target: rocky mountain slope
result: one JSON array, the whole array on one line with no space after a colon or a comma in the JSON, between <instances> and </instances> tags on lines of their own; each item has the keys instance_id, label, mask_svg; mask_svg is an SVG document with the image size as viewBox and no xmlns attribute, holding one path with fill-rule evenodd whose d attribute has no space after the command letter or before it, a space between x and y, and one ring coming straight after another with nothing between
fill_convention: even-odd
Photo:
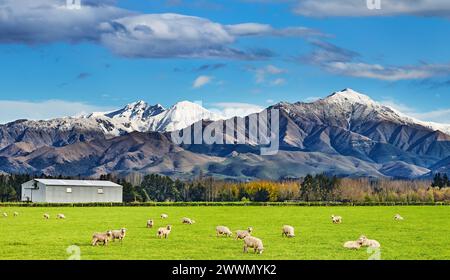
<instances>
[{"instance_id":1,"label":"rocky mountain slope","mask_svg":"<svg viewBox=\"0 0 450 280\"><path fill-rule=\"evenodd\" d=\"M195 122L204 119L209 121L200 121L204 127L218 118L195 104L182 102L167 110L158 105L150 106L142 102L131 104L119 111L107 113L95 113L65 124L62 120L31 123L47 128L58 122L59 128L55 130L28 130L19 128L27 125L28 121L20 121L0 127L0 134L9 135L10 145L7 140L1 142L3 147L0 151L0 171L14 173L19 172L95 176L106 173L154 172L187 179L200 172L216 177L243 180L259 178L274 179L300 177L310 173L326 173L344 176L419 178L441 170L448 170L450 154L450 136L431 124L417 121L378 103L365 96L348 88L312 103L280 103L268 108L280 110L280 150L276 155L260 156L260 147L254 144L238 145L174 145L168 132L186 127L193 130ZM245 118L246 122L259 114L254 114Z\"/></svg>"},{"instance_id":2,"label":"rocky mountain slope","mask_svg":"<svg viewBox=\"0 0 450 280\"><path fill-rule=\"evenodd\" d=\"M13 148L9 145L13 145L15 150L19 149L25 145L30 149L40 148L46 146L61 147L80 142L84 142L97 139L106 139L123 135L136 131L141 132L148 132L152 131L163 132L181 129L203 119L208 120L217 120L222 119L222 117L209 111L197 104L185 101L176 104L167 110L160 105L150 105L143 101L138 102L132 103L119 110L105 113L93 113L79 117L68 117L49 120L34 121L28 120L20 120L6 124L0 126L0 149ZM19 142L19 146L15 145Z\"/></svg>"}]
</instances>

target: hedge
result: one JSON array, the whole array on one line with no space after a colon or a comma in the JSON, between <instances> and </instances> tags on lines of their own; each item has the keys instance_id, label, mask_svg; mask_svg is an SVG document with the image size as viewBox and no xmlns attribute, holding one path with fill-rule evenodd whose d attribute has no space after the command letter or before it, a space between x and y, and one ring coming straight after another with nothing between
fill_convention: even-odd
<instances>
[{"instance_id":1,"label":"hedge","mask_svg":"<svg viewBox=\"0 0 450 280\"><path fill-rule=\"evenodd\" d=\"M296 202L137 202L115 203L45 203L5 202L0 202L0 207L145 207L168 206L176 206L180 207L191 206L306 206L304 207L313 206L446 206L450 205L450 201L438 202L309 202L300 201Z\"/></svg>"}]
</instances>

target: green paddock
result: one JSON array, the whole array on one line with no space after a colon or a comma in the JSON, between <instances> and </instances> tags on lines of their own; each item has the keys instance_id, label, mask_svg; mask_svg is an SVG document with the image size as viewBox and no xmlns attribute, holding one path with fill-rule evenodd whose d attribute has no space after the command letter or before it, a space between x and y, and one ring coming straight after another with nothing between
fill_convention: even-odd
<instances>
[{"instance_id":1,"label":"green paddock","mask_svg":"<svg viewBox=\"0 0 450 280\"><path fill-rule=\"evenodd\" d=\"M61 260L76 257L78 249L82 260L123 260L127 259L148 260L348 260L365 260L379 257L384 260L423 259L450 259L450 206L361 206L357 207L325 206L298 207L262 206L208 206L108 207L0 207L0 213L6 212L8 217L0 216L0 260L26 260L30 259ZM243 241L229 238L215 236L216 225L226 225L233 231L251 226L255 229L253 235L263 240L265 250L262 255L243 254ZM107 246L91 247L92 233L127 227L127 235L123 243L113 241ZM346 249L342 246L345 241L356 239L362 234L381 242L381 252L374 252L363 249L354 251ZM174 227L168 240L158 239L156 235L157 228L169 225ZM286 223L296 228L296 237L290 239L281 237L281 227ZM332 224L330 216L333 214L343 216L343 224ZM193 225L185 225L181 223L181 217L190 217L197 222ZM156 226L152 229L145 228L147 219L154 219ZM405 221L394 221L393 216L398 213L404 217ZM56 220L57 213L65 214L66 220ZM165 220L160 219L160 213L167 213L170 217ZM48 221L43 218L44 212L52 215ZM18 216L14 218L13 212L19 212Z\"/></svg>"}]
</instances>

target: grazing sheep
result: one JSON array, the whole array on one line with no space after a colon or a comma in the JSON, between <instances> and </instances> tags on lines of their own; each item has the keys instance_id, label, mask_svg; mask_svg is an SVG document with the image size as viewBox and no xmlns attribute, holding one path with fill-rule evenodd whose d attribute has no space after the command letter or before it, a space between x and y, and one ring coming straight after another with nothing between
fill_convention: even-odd
<instances>
[{"instance_id":1,"label":"grazing sheep","mask_svg":"<svg viewBox=\"0 0 450 280\"><path fill-rule=\"evenodd\" d=\"M103 244L105 247L112 236L112 231L110 230L105 233L95 233L92 238L92 246L96 246L100 243L104 243Z\"/></svg>"},{"instance_id":2,"label":"grazing sheep","mask_svg":"<svg viewBox=\"0 0 450 280\"><path fill-rule=\"evenodd\" d=\"M232 232L231 231L228 227L224 226L217 226L216 229L216 236L218 237L220 235L224 235L228 237L231 237L232 236Z\"/></svg>"},{"instance_id":3,"label":"grazing sheep","mask_svg":"<svg viewBox=\"0 0 450 280\"><path fill-rule=\"evenodd\" d=\"M44 218L48 220L49 218L50 220L50 215L46 213L46 214L43 215Z\"/></svg>"},{"instance_id":4,"label":"grazing sheep","mask_svg":"<svg viewBox=\"0 0 450 280\"><path fill-rule=\"evenodd\" d=\"M169 235L170 234L172 229L171 225L168 225L168 226L164 228L164 227L159 228L157 234L157 235L159 238L163 238L163 236L166 240L167 239Z\"/></svg>"},{"instance_id":5,"label":"grazing sheep","mask_svg":"<svg viewBox=\"0 0 450 280\"><path fill-rule=\"evenodd\" d=\"M185 224L189 224L191 225L195 223L195 221L189 218L184 217L183 219L182 217L182 223Z\"/></svg>"},{"instance_id":6,"label":"grazing sheep","mask_svg":"<svg viewBox=\"0 0 450 280\"><path fill-rule=\"evenodd\" d=\"M63 214L58 214L57 217L57 219L66 219L65 215Z\"/></svg>"},{"instance_id":7,"label":"grazing sheep","mask_svg":"<svg viewBox=\"0 0 450 280\"><path fill-rule=\"evenodd\" d=\"M15 212L13 213L14 217L16 217L20 214L17 212Z\"/></svg>"},{"instance_id":8,"label":"grazing sheep","mask_svg":"<svg viewBox=\"0 0 450 280\"><path fill-rule=\"evenodd\" d=\"M113 230L111 231L112 235L112 240L115 242L116 239L119 239L119 241L123 241L124 237L125 239L126 234L126 230L127 229L123 228L119 230Z\"/></svg>"},{"instance_id":9,"label":"grazing sheep","mask_svg":"<svg viewBox=\"0 0 450 280\"><path fill-rule=\"evenodd\" d=\"M8 217L8 215L5 211L2 215L4 216L2 217L6 217L4 218Z\"/></svg>"},{"instance_id":10,"label":"grazing sheep","mask_svg":"<svg viewBox=\"0 0 450 280\"><path fill-rule=\"evenodd\" d=\"M236 240L241 239L243 239L248 236L251 236L252 231L253 233L253 229L254 228L250 227L249 226L247 230L237 230L236 233Z\"/></svg>"},{"instance_id":11,"label":"grazing sheep","mask_svg":"<svg viewBox=\"0 0 450 280\"><path fill-rule=\"evenodd\" d=\"M381 247L380 243L377 241L372 239L368 239L366 236L362 235L357 241L362 247L379 248Z\"/></svg>"},{"instance_id":12,"label":"grazing sheep","mask_svg":"<svg viewBox=\"0 0 450 280\"><path fill-rule=\"evenodd\" d=\"M357 249L361 248L361 244L357 241L349 241L345 242L343 246L345 247L343 248L352 249Z\"/></svg>"},{"instance_id":13,"label":"grazing sheep","mask_svg":"<svg viewBox=\"0 0 450 280\"><path fill-rule=\"evenodd\" d=\"M394 219L399 221L400 220L404 220L404 219L400 214L396 214L394 217Z\"/></svg>"},{"instance_id":14,"label":"grazing sheep","mask_svg":"<svg viewBox=\"0 0 450 280\"><path fill-rule=\"evenodd\" d=\"M263 244L261 239L252 236L248 236L244 238L244 253L246 253L248 252L248 248L253 248L255 253L262 254L264 250Z\"/></svg>"},{"instance_id":15,"label":"grazing sheep","mask_svg":"<svg viewBox=\"0 0 450 280\"><path fill-rule=\"evenodd\" d=\"M332 215L331 218L332 218L332 222L335 224L339 224L342 223L342 218L343 217L339 216Z\"/></svg>"},{"instance_id":16,"label":"grazing sheep","mask_svg":"<svg viewBox=\"0 0 450 280\"><path fill-rule=\"evenodd\" d=\"M147 221L147 228L153 228L154 224L154 221L151 219Z\"/></svg>"},{"instance_id":17,"label":"grazing sheep","mask_svg":"<svg viewBox=\"0 0 450 280\"><path fill-rule=\"evenodd\" d=\"M161 218L163 219L167 219L169 216L166 214L161 214Z\"/></svg>"},{"instance_id":18,"label":"grazing sheep","mask_svg":"<svg viewBox=\"0 0 450 280\"><path fill-rule=\"evenodd\" d=\"M294 227L288 225L284 225L282 228L282 236L293 238L291 237L295 237L294 228Z\"/></svg>"}]
</instances>

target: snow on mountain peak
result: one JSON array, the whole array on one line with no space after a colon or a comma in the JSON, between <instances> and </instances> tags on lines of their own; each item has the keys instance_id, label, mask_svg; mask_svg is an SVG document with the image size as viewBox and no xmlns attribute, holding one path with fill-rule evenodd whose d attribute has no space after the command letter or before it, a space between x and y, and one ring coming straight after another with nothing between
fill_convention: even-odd
<instances>
[{"instance_id":1,"label":"snow on mountain peak","mask_svg":"<svg viewBox=\"0 0 450 280\"><path fill-rule=\"evenodd\" d=\"M147 118L158 114L165 110L161 105L148 106L150 105L144 101L137 101L127 105L122 109L105 114L106 117L114 119L122 118L132 120L142 120Z\"/></svg>"},{"instance_id":2,"label":"snow on mountain peak","mask_svg":"<svg viewBox=\"0 0 450 280\"><path fill-rule=\"evenodd\" d=\"M203 107L199 104L188 101L182 101L177 103L167 110L168 114L177 115L181 118L184 116L187 119L193 120L197 119L197 121L202 119L205 120L210 120L215 121L219 120L224 119L224 117L208 110ZM193 123L196 121L192 122Z\"/></svg>"},{"instance_id":3,"label":"snow on mountain peak","mask_svg":"<svg viewBox=\"0 0 450 280\"><path fill-rule=\"evenodd\" d=\"M202 106L196 103L184 100L185 101L182 101L178 102L171 107L172 108L181 108L185 109L194 108L199 109L203 108Z\"/></svg>"},{"instance_id":4,"label":"snow on mountain peak","mask_svg":"<svg viewBox=\"0 0 450 280\"><path fill-rule=\"evenodd\" d=\"M200 105L199 104L187 101L182 101L177 103L162 113L154 117L154 122L151 126L151 130L160 131L172 131L182 129L187 127L198 121L203 120L209 120L216 121L224 118L221 116L211 112Z\"/></svg>"},{"instance_id":5,"label":"snow on mountain peak","mask_svg":"<svg viewBox=\"0 0 450 280\"><path fill-rule=\"evenodd\" d=\"M336 92L335 92L323 100L330 102L341 103L347 103L368 105L372 105L379 104L374 101L368 96L355 91L354 90L350 88L346 88L346 89Z\"/></svg>"},{"instance_id":6,"label":"snow on mountain peak","mask_svg":"<svg viewBox=\"0 0 450 280\"><path fill-rule=\"evenodd\" d=\"M334 104L338 104L340 107L344 106L353 105L357 104L366 106L381 116L385 118L399 123L413 125L420 125L428 128L434 130L438 130L450 135L450 125L423 121L417 119L409 116L389 106L384 105L373 100L370 97L355 91L350 88L346 88L346 89L336 92L325 98L320 100L320 101Z\"/></svg>"},{"instance_id":7,"label":"snow on mountain peak","mask_svg":"<svg viewBox=\"0 0 450 280\"><path fill-rule=\"evenodd\" d=\"M121 109L112 112L102 113L98 112L82 117L96 121L101 126L103 130L111 133L117 135L127 132L140 131L140 132L155 131L164 132L182 129L200 120L210 120L214 121L223 119L223 117L213 113L204 108L200 105L189 101L182 101L177 103L168 109L159 104L151 105L144 101L139 101L128 104Z\"/></svg>"}]
</instances>

